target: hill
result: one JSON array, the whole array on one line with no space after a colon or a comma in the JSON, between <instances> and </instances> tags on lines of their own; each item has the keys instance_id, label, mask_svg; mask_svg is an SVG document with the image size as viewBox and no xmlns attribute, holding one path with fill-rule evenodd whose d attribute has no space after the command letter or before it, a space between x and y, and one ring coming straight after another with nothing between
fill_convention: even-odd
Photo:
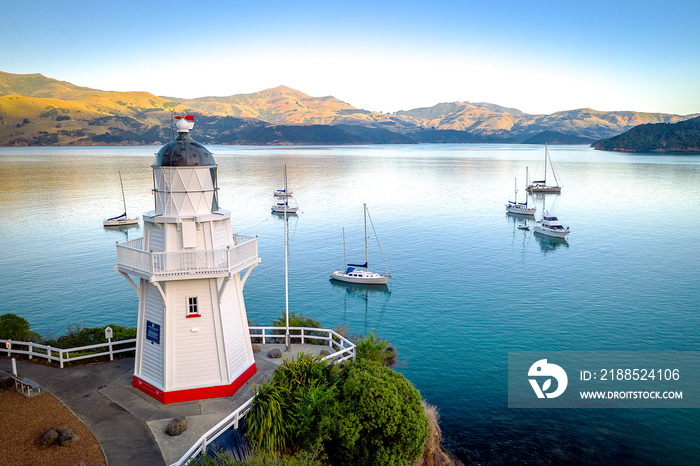
<instances>
[{"instance_id":1,"label":"hill","mask_svg":"<svg viewBox=\"0 0 700 466\"><path fill-rule=\"evenodd\" d=\"M521 142L546 131L560 133L559 138L583 138L592 141L617 135L639 124L652 123L674 123L693 117L657 113L623 112L602 112L590 109L581 109L559 112L549 115L530 115L513 108L482 102L454 102L388 114L356 108L331 96L313 97L283 85L251 94L189 99L156 96L147 92L113 92L90 89L36 74L22 75L0 72L0 145L25 145L48 144L71 145L112 144L161 144L170 139L171 114L193 113L203 125L198 126L200 141L208 143L239 144L362 144L432 142ZM330 127L323 130L318 125Z\"/></svg>"},{"instance_id":2,"label":"hill","mask_svg":"<svg viewBox=\"0 0 700 466\"><path fill-rule=\"evenodd\" d=\"M673 124L664 123L660 124L645 124L637 126L624 133L614 137L598 141L592 144L595 149L604 150L634 152L663 152L686 153L700 153L700 116L688 120Z\"/></svg>"},{"instance_id":3,"label":"hill","mask_svg":"<svg viewBox=\"0 0 700 466\"><path fill-rule=\"evenodd\" d=\"M84 87L80 87L69 83L45 77L40 74L17 75L0 71L0 96L10 95L14 95L30 97L36 97L51 98L63 100L76 100L95 95L104 95L109 93L106 91L101 91Z\"/></svg>"},{"instance_id":4,"label":"hill","mask_svg":"<svg viewBox=\"0 0 700 466\"><path fill-rule=\"evenodd\" d=\"M589 144L595 142L590 138L569 135L553 131L544 131L523 141L522 144L533 144L542 145L546 143L549 144Z\"/></svg>"}]
</instances>

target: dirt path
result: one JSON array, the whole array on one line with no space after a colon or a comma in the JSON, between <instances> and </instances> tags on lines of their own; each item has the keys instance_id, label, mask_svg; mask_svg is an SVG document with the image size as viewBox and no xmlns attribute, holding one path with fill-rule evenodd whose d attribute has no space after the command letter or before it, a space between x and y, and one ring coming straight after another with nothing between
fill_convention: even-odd
<instances>
[{"instance_id":1,"label":"dirt path","mask_svg":"<svg viewBox=\"0 0 700 466\"><path fill-rule=\"evenodd\" d=\"M83 463L87 466L106 465L105 456L97 440L87 427L67 408L50 393L46 393L28 398L12 389L0 390L0 416L2 423L0 430L0 444L2 448L3 463L14 465L39 465L74 466ZM45 447L40 444L40 437L45 431L58 426L64 426L73 430L80 438L74 445L63 447L56 445Z\"/></svg>"}]
</instances>

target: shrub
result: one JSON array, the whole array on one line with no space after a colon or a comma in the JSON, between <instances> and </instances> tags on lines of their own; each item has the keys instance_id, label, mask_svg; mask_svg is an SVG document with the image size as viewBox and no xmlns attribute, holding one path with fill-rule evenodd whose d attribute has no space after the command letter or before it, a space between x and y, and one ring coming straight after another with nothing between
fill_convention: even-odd
<instances>
[{"instance_id":1,"label":"shrub","mask_svg":"<svg viewBox=\"0 0 700 466\"><path fill-rule=\"evenodd\" d=\"M428 432L428 424L421 402L420 394L411 383L400 374L384 366L365 360L360 360L347 366L347 374L341 390L341 404L333 425L332 440L326 443L326 452L332 464L395 465L412 464L421 456Z\"/></svg>"},{"instance_id":2,"label":"shrub","mask_svg":"<svg viewBox=\"0 0 700 466\"><path fill-rule=\"evenodd\" d=\"M105 327L89 328L85 328L78 325L68 328L66 333L56 339L47 340L46 344L60 348L72 348L93 345L103 343L107 343L105 336ZM125 327L116 325L110 325L113 331L113 336L112 341L116 341L128 339L136 338L136 328Z\"/></svg>"},{"instance_id":3,"label":"shrub","mask_svg":"<svg viewBox=\"0 0 700 466\"><path fill-rule=\"evenodd\" d=\"M328 463L323 461L324 457L320 450L306 452L301 452L297 454L281 457L271 454L259 453L249 458L245 459L238 458L234 452L227 451L217 454L215 458L198 458L191 464L194 466L323 466Z\"/></svg>"},{"instance_id":4,"label":"shrub","mask_svg":"<svg viewBox=\"0 0 700 466\"><path fill-rule=\"evenodd\" d=\"M31 327L29 322L23 318L11 313L8 313L0 316L0 339L4 339L18 341L29 341L37 343L41 343L43 340L39 334L30 330Z\"/></svg>"},{"instance_id":5,"label":"shrub","mask_svg":"<svg viewBox=\"0 0 700 466\"><path fill-rule=\"evenodd\" d=\"M279 369L275 371L272 381L257 389L255 401L246 417L248 428L246 436L256 451L286 453L317 449L331 420L337 395L336 384L339 378L339 368L322 361L320 357L305 353L299 353L295 359L285 359Z\"/></svg>"},{"instance_id":6,"label":"shrub","mask_svg":"<svg viewBox=\"0 0 700 466\"><path fill-rule=\"evenodd\" d=\"M270 382L257 390L256 398L247 416L248 428L246 435L254 450L268 454L288 455L321 450L330 464L397 465L411 464L421 455L428 433L428 423L422 406L419 392L401 375L388 368L368 360L359 360L344 366L329 364L316 356L302 353L294 360L285 360Z\"/></svg>"},{"instance_id":7,"label":"shrub","mask_svg":"<svg viewBox=\"0 0 700 466\"><path fill-rule=\"evenodd\" d=\"M298 314L294 312L289 312L289 327L296 327L322 328L321 322L303 314ZM286 327L286 318L284 313L276 320L272 321L272 326L282 327ZM305 341L306 344L327 345L327 341L323 340L310 339ZM325 336L323 332L309 332L308 335ZM301 335L301 331L297 330L290 330L290 335ZM275 334L284 334L284 331L274 331ZM292 339L292 342L296 343L300 342L300 339Z\"/></svg>"},{"instance_id":8,"label":"shrub","mask_svg":"<svg viewBox=\"0 0 700 466\"><path fill-rule=\"evenodd\" d=\"M290 433L289 413L283 410L284 403L282 390L271 381L255 388L255 398L250 410L246 416L247 430L245 435L254 450L269 453L281 452L286 450Z\"/></svg>"},{"instance_id":9,"label":"shrub","mask_svg":"<svg viewBox=\"0 0 700 466\"><path fill-rule=\"evenodd\" d=\"M398 357L396 349L392 346L390 346L390 341L384 341L375 336L372 331L368 336L362 338L356 341L356 354L358 358L374 362L389 367L394 367L397 361Z\"/></svg>"}]
</instances>

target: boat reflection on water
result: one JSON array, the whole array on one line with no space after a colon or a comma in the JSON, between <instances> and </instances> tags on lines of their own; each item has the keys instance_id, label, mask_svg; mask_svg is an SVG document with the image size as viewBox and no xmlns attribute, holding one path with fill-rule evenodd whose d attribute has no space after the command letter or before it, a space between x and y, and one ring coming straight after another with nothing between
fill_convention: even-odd
<instances>
[{"instance_id":1,"label":"boat reflection on water","mask_svg":"<svg viewBox=\"0 0 700 466\"><path fill-rule=\"evenodd\" d=\"M131 232L135 235L139 235L138 234L141 229L139 224L129 224L131 225L111 226L105 226L103 227L105 231L114 232L112 233L121 239L117 240L120 242L129 240L129 230L136 230Z\"/></svg>"},{"instance_id":2,"label":"boat reflection on water","mask_svg":"<svg viewBox=\"0 0 700 466\"><path fill-rule=\"evenodd\" d=\"M367 334L373 329L368 320L370 295L372 295L373 301L373 308L378 307L376 298L380 298L384 294L384 301L379 308L379 314L374 316L373 320L374 324L380 323L387 307L391 292L387 285L367 285L355 284L330 280L331 285L340 292L344 291L343 304L343 316L346 321L348 320L348 308L351 312L359 307L352 301L360 301L363 303L364 315L364 328L363 333Z\"/></svg>"},{"instance_id":3,"label":"boat reflection on water","mask_svg":"<svg viewBox=\"0 0 700 466\"><path fill-rule=\"evenodd\" d=\"M534 236L541 249L545 254L549 252L553 251L561 247L569 248L569 244L566 238L561 238L544 235L535 232Z\"/></svg>"}]
</instances>

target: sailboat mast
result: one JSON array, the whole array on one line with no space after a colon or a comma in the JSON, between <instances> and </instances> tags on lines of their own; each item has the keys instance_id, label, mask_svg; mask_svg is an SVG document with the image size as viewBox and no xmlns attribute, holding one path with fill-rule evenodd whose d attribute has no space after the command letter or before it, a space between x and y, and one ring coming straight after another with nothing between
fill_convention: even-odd
<instances>
[{"instance_id":1,"label":"sailboat mast","mask_svg":"<svg viewBox=\"0 0 700 466\"><path fill-rule=\"evenodd\" d=\"M342 229L343 244L344 260L344 270L347 270L346 248L346 247L344 231L344 226Z\"/></svg>"},{"instance_id":2,"label":"sailboat mast","mask_svg":"<svg viewBox=\"0 0 700 466\"><path fill-rule=\"evenodd\" d=\"M545 152L544 171L544 184L546 187L546 178L547 170L548 156L548 152L547 143L545 143Z\"/></svg>"},{"instance_id":3,"label":"sailboat mast","mask_svg":"<svg viewBox=\"0 0 700 466\"><path fill-rule=\"evenodd\" d=\"M530 183L529 176L529 167L526 167L526 187L529 187Z\"/></svg>"},{"instance_id":4,"label":"sailboat mast","mask_svg":"<svg viewBox=\"0 0 700 466\"><path fill-rule=\"evenodd\" d=\"M368 270L368 253L367 234L367 230L366 225L367 221L366 217L367 213L366 204L363 203L364 223L364 231L365 253L365 269Z\"/></svg>"},{"instance_id":5,"label":"sailboat mast","mask_svg":"<svg viewBox=\"0 0 700 466\"><path fill-rule=\"evenodd\" d=\"M286 195L287 193L287 168L285 163L284 168L284 189Z\"/></svg>"},{"instance_id":6,"label":"sailboat mast","mask_svg":"<svg viewBox=\"0 0 700 466\"><path fill-rule=\"evenodd\" d=\"M517 206L517 178L515 178L514 196L514 202Z\"/></svg>"},{"instance_id":7,"label":"sailboat mast","mask_svg":"<svg viewBox=\"0 0 700 466\"><path fill-rule=\"evenodd\" d=\"M123 188L123 184L121 174L121 173L119 170L120 184L122 193L124 209L124 213L126 214L126 208L125 197Z\"/></svg>"}]
</instances>

